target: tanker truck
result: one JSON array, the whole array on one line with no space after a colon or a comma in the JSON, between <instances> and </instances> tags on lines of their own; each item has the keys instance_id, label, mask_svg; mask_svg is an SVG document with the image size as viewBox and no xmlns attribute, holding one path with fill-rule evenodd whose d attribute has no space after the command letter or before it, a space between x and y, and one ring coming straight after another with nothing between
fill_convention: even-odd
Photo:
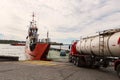
<instances>
[{"instance_id":1,"label":"tanker truck","mask_svg":"<svg viewBox=\"0 0 120 80\"><path fill-rule=\"evenodd\" d=\"M110 30L105 30L97 33L97 35L85 37L80 39L81 40L77 40L73 42L72 43L70 49L69 58L69 62L71 62L75 65L81 67L95 67L93 68L105 67L105 68L109 66L111 64L109 63L114 63L114 68L116 72L117 70L117 74L120 78L120 29L108 29Z\"/></svg>"}]
</instances>

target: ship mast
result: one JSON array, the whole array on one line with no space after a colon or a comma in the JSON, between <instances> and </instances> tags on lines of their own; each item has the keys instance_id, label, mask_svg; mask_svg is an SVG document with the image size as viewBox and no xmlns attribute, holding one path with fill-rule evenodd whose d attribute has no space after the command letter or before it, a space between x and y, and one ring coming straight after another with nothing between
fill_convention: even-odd
<instances>
[{"instance_id":1,"label":"ship mast","mask_svg":"<svg viewBox=\"0 0 120 80\"><path fill-rule=\"evenodd\" d=\"M28 31L28 35L30 43L30 47L31 46L37 43L38 39L38 34L37 33L38 29L36 25L35 16L34 12L33 11L32 20L30 23L30 26Z\"/></svg>"},{"instance_id":2,"label":"ship mast","mask_svg":"<svg viewBox=\"0 0 120 80\"><path fill-rule=\"evenodd\" d=\"M33 11L32 19L33 17L32 21L34 22L34 18L35 16Z\"/></svg>"},{"instance_id":3,"label":"ship mast","mask_svg":"<svg viewBox=\"0 0 120 80\"><path fill-rule=\"evenodd\" d=\"M32 20L32 22L34 26L32 27L36 27L35 15L33 11Z\"/></svg>"}]
</instances>

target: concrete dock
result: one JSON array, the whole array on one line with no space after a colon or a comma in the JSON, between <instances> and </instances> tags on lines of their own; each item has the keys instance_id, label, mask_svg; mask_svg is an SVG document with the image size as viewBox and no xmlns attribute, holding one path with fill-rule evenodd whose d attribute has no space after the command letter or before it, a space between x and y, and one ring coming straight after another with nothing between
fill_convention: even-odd
<instances>
[{"instance_id":1,"label":"concrete dock","mask_svg":"<svg viewBox=\"0 0 120 80\"><path fill-rule=\"evenodd\" d=\"M54 51L49 52L52 54L48 54L48 58L53 59L53 61L11 61L13 62L9 61L1 61L0 64L0 80L119 80L119 78L118 78L116 73L113 69L113 67L106 68L94 69L87 68L77 67L74 65L68 62L68 56L61 57L60 58L59 53L55 53Z\"/></svg>"},{"instance_id":2,"label":"concrete dock","mask_svg":"<svg viewBox=\"0 0 120 80\"><path fill-rule=\"evenodd\" d=\"M101 69L97 70L96 69L80 68L75 66L70 63L64 62L60 62L44 61L23 61L21 62L0 62L0 80L119 80L116 74L112 69L112 68L105 69Z\"/></svg>"}]
</instances>

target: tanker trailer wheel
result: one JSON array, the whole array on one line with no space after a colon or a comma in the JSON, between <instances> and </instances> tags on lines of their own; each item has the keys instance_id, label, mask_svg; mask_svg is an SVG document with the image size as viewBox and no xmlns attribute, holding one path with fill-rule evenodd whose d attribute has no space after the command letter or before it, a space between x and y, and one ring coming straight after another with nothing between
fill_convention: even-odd
<instances>
[{"instance_id":1,"label":"tanker trailer wheel","mask_svg":"<svg viewBox=\"0 0 120 80\"><path fill-rule=\"evenodd\" d=\"M79 67L80 67L80 60L78 56L76 59L76 66Z\"/></svg>"},{"instance_id":2,"label":"tanker trailer wheel","mask_svg":"<svg viewBox=\"0 0 120 80\"><path fill-rule=\"evenodd\" d=\"M73 64L76 65L76 59L77 61L76 57L74 57Z\"/></svg>"},{"instance_id":3,"label":"tanker trailer wheel","mask_svg":"<svg viewBox=\"0 0 120 80\"><path fill-rule=\"evenodd\" d=\"M72 63L72 57L73 56L69 55L69 62Z\"/></svg>"},{"instance_id":4,"label":"tanker trailer wheel","mask_svg":"<svg viewBox=\"0 0 120 80\"><path fill-rule=\"evenodd\" d=\"M120 79L120 63L117 67L117 74Z\"/></svg>"}]
</instances>

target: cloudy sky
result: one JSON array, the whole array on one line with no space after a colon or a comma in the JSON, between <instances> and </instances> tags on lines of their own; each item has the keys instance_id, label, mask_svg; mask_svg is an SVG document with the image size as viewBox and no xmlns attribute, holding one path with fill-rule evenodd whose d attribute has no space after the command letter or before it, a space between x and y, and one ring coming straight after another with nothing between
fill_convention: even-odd
<instances>
[{"instance_id":1,"label":"cloudy sky","mask_svg":"<svg viewBox=\"0 0 120 80\"><path fill-rule=\"evenodd\" d=\"M39 38L44 38L46 37L46 33L48 30L50 35L51 41L53 41L66 43L70 43L73 40L78 39L81 37L79 36L84 36L90 34L107 29L116 28L120 28L120 0L2 0L0 3L0 39L4 39L21 40L25 40L27 34L27 30L29 26L29 22L32 20L31 16L34 11L36 16L37 25L39 29Z\"/></svg>"}]
</instances>

